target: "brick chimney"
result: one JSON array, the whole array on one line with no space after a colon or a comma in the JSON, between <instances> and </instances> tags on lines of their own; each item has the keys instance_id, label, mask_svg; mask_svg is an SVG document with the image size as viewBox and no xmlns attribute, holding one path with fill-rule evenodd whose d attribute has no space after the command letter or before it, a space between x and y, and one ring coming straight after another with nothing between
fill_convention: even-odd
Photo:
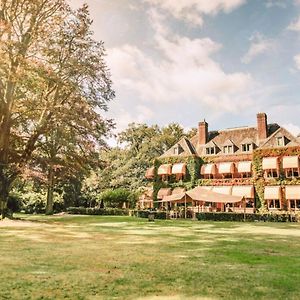
<instances>
[{"instance_id":1,"label":"brick chimney","mask_svg":"<svg viewBox=\"0 0 300 300\"><path fill-rule=\"evenodd\" d=\"M268 130L267 119L267 115L264 113L258 113L257 116L257 122L258 136L259 140L262 140L267 138L268 136Z\"/></svg>"},{"instance_id":2,"label":"brick chimney","mask_svg":"<svg viewBox=\"0 0 300 300\"><path fill-rule=\"evenodd\" d=\"M201 145L203 145L207 143L208 141L208 123L204 120L203 122L199 122L198 125L198 143Z\"/></svg>"}]
</instances>

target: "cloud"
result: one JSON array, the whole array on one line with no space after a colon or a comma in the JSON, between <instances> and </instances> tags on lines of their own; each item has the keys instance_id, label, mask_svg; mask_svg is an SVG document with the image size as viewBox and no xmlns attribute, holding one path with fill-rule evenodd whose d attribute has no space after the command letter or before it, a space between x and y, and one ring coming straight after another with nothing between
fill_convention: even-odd
<instances>
[{"instance_id":1,"label":"cloud","mask_svg":"<svg viewBox=\"0 0 300 300\"><path fill-rule=\"evenodd\" d=\"M299 18L295 21L291 23L288 27L289 30L294 31L300 31L300 15Z\"/></svg>"},{"instance_id":2,"label":"cloud","mask_svg":"<svg viewBox=\"0 0 300 300\"><path fill-rule=\"evenodd\" d=\"M246 2L246 0L216 0L212 1L204 0L143 0L153 6L161 9L170 13L173 17L195 25L201 26L203 23L203 15L215 15L221 12L228 13L240 6Z\"/></svg>"},{"instance_id":3,"label":"cloud","mask_svg":"<svg viewBox=\"0 0 300 300\"><path fill-rule=\"evenodd\" d=\"M299 69L300 71L300 52L298 55L294 56L294 60L296 64L297 69Z\"/></svg>"},{"instance_id":4,"label":"cloud","mask_svg":"<svg viewBox=\"0 0 300 300\"><path fill-rule=\"evenodd\" d=\"M153 55L152 51L144 51L139 47L127 44L120 47L109 49L107 59L116 87L118 99L134 98L135 103L131 102L130 107L126 113L122 113L122 117L127 123L131 117L134 122L139 114L143 114L143 121L153 120L153 111L155 111L155 117L159 115L163 119L168 122L172 120L166 118L166 113L160 114L164 108L168 111L167 117L172 118L171 111L178 115L183 110L189 110L198 109L204 111L232 112L236 113L254 104L249 96L250 91L255 84L250 74L239 72L228 73L224 71L219 63L211 57L221 49L221 45L208 38L197 38L193 39L183 36L177 35L170 31L168 27L163 25L163 17L155 11L151 11L149 17L155 31L152 48L157 54ZM144 107L137 110L137 103ZM150 107L151 111L144 108Z\"/></svg>"},{"instance_id":5,"label":"cloud","mask_svg":"<svg viewBox=\"0 0 300 300\"><path fill-rule=\"evenodd\" d=\"M255 33L250 39L251 42L250 47L246 54L242 57L241 61L246 64L250 63L253 59L259 55L263 54L275 47L273 40L265 38L262 34L258 33Z\"/></svg>"},{"instance_id":6,"label":"cloud","mask_svg":"<svg viewBox=\"0 0 300 300\"><path fill-rule=\"evenodd\" d=\"M287 7L287 3L286 3L281 0L282 1L278 0L268 0L265 4L266 7L268 8L277 7L281 8L285 8Z\"/></svg>"}]
</instances>

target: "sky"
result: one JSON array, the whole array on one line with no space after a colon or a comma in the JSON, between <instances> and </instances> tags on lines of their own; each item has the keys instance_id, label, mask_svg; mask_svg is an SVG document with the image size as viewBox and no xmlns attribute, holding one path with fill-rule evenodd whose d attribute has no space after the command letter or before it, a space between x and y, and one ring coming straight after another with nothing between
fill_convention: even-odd
<instances>
[{"instance_id":1,"label":"sky","mask_svg":"<svg viewBox=\"0 0 300 300\"><path fill-rule=\"evenodd\" d=\"M106 61L110 70L116 97L109 105L107 116L115 120L118 132L125 129L130 122L165 125L174 122L181 124L185 129L196 127L199 121L206 120L211 130L215 130L243 126L255 126L257 112L267 112L269 122L280 124L295 134L300 134L300 0L107 0L69 0L74 8L86 2L90 7L95 39L104 41L107 54Z\"/></svg>"}]
</instances>

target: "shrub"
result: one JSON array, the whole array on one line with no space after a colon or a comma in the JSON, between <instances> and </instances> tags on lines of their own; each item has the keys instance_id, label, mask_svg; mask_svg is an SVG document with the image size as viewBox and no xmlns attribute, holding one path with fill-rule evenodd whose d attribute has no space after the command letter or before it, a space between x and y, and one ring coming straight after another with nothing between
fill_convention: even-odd
<instances>
[{"instance_id":1,"label":"shrub","mask_svg":"<svg viewBox=\"0 0 300 300\"><path fill-rule=\"evenodd\" d=\"M249 222L253 221L274 222L296 222L300 221L300 219L298 215L292 214L286 212L282 213L273 213L257 214L253 214L233 213L226 213L218 212L216 213L211 212L207 213L197 213L196 216L198 220L203 221L240 221L238 222L244 221L244 220Z\"/></svg>"},{"instance_id":2,"label":"shrub","mask_svg":"<svg viewBox=\"0 0 300 300\"><path fill-rule=\"evenodd\" d=\"M132 202L135 201L136 203L136 195L125 189L119 188L120 189L111 190L107 190L101 193L99 197L99 205L103 200L104 206L109 207L116 208L120 208L123 206L124 202L128 205L132 206Z\"/></svg>"},{"instance_id":3,"label":"shrub","mask_svg":"<svg viewBox=\"0 0 300 300\"><path fill-rule=\"evenodd\" d=\"M154 214L154 218L157 219L166 219L167 217L167 216L166 212L162 211L158 211L142 210L135 210L137 211L133 211L133 215L137 217L144 218L148 218L149 214Z\"/></svg>"},{"instance_id":4,"label":"shrub","mask_svg":"<svg viewBox=\"0 0 300 300\"><path fill-rule=\"evenodd\" d=\"M75 207L68 207L66 211L71 214L90 215L110 215L127 216L129 215L129 211L128 209L108 208L102 209L104 208L95 208Z\"/></svg>"}]
</instances>

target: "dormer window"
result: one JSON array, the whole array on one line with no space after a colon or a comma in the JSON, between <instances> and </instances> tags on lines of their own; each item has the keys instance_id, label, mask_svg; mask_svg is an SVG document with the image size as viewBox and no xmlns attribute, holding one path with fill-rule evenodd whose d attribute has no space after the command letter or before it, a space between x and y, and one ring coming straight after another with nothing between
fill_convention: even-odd
<instances>
[{"instance_id":1,"label":"dormer window","mask_svg":"<svg viewBox=\"0 0 300 300\"><path fill-rule=\"evenodd\" d=\"M214 147L207 147L206 150L206 155L212 155L216 154L216 148Z\"/></svg>"},{"instance_id":2,"label":"dormer window","mask_svg":"<svg viewBox=\"0 0 300 300\"><path fill-rule=\"evenodd\" d=\"M223 147L223 150L224 154L232 154L233 152L233 145L227 145Z\"/></svg>"},{"instance_id":3,"label":"dormer window","mask_svg":"<svg viewBox=\"0 0 300 300\"><path fill-rule=\"evenodd\" d=\"M182 153L183 150L181 146L179 144L175 146L173 150L173 154L176 155L180 155L178 154Z\"/></svg>"},{"instance_id":4,"label":"dormer window","mask_svg":"<svg viewBox=\"0 0 300 300\"><path fill-rule=\"evenodd\" d=\"M253 145L249 143L245 144L242 144L242 152L248 152L252 151L253 147Z\"/></svg>"},{"instance_id":5,"label":"dormer window","mask_svg":"<svg viewBox=\"0 0 300 300\"><path fill-rule=\"evenodd\" d=\"M277 146L285 146L285 138L282 136L276 138L277 144Z\"/></svg>"}]
</instances>

